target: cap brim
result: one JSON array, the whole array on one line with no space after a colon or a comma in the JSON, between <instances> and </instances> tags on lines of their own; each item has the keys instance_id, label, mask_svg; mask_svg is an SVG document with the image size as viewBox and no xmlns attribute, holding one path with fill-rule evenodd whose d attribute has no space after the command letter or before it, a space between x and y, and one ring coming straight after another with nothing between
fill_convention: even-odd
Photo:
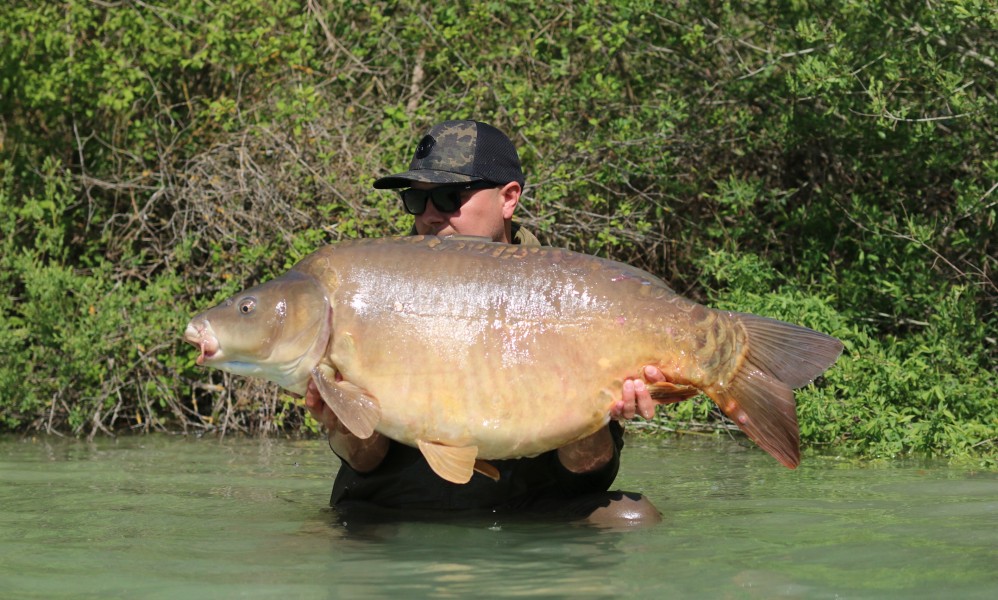
<instances>
[{"instance_id":1,"label":"cap brim","mask_svg":"<svg viewBox=\"0 0 998 600\"><path fill-rule=\"evenodd\" d=\"M462 174L436 170L424 169L419 169L391 175L377 179L372 186L376 189L394 189L408 187L414 182L445 184L456 183L467 183L481 180L481 178Z\"/></svg>"}]
</instances>

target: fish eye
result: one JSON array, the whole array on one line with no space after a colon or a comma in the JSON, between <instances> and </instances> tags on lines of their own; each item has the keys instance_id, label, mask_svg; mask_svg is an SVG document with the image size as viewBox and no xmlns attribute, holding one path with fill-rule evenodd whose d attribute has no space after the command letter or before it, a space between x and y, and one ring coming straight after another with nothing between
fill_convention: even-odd
<instances>
[{"instance_id":1,"label":"fish eye","mask_svg":"<svg viewBox=\"0 0 998 600\"><path fill-rule=\"evenodd\" d=\"M241 314L249 314L254 311L256 306L256 302L254 298L249 297L242 300L238 305L238 309Z\"/></svg>"}]
</instances>

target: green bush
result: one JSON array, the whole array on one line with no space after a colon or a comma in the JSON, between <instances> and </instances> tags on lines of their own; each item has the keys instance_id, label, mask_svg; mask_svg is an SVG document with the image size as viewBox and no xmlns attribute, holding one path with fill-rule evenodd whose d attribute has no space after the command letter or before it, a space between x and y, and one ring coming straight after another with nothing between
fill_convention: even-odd
<instances>
[{"instance_id":1,"label":"green bush","mask_svg":"<svg viewBox=\"0 0 998 600\"><path fill-rule=\"evenodd\" d=\"M875 337L876 329L869 323L858 322L834 307L838 298L805 292L798 284L789 283L756 255L712 251L701 262L703 272L720 286L709 294L713 305L721 308L765 315L814 328L842 339L847 347L842 357L816 384L798 392L798 413L802 440L810 446L872 457L894 457L911 454L932 455L949 454L961 456L988 453L998 421L998 403L994 402L995 375L990 365L980 363L979 349L986 343L987 329L967 311L975 305L966 287L950 286L931 319L909 335ZM695 424L702 428L718 416L711 403L676 405L658 415L662 426L673 429ZM911 277L909 281L929 287L934 282Z\"/></svg>"},{"instance_id":2,"label":"green bush","mask_svg":"<svg viewBox=\"0 0 998 600\"><path fill-rule=\"evenodd\" d=\"M521 151L528 182L519 215L552 244L619 259L653 271L696 300L799 322L842 337L848 351L825 377L799 394L802 439L811 446L886 458L910 453L995 456L996 264L995 45L998 11L982 0L939 3L824 0L660 3L636 0L480 3L464 6L411 2L182 0L166 5L69 0L59 4L16 1L0 13L0 353L0 428L93 433L131 428L253 432L315 430L299 406L270 386L197 369L178 335L188 315L237 289L282 271L320 244L341 239L407 232L410 223L393 195L369 189L374 177L406 166L413 143L430 124L445 118L480 118L508 131ZM707 403L685 403L662 411L669 428L724 427Z\"/></svg>"}]
</instances>

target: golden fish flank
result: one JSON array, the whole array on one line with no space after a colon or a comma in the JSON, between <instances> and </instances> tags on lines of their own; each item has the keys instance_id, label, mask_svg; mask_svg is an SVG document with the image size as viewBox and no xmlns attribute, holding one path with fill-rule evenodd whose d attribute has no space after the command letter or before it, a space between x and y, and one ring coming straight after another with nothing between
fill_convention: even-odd
<instances>
[{"instance_id":1,"label":"golden fish flank","mask_svg":"<svg viewBox=\"0 0 998 600\"><path fill-rule=\"evenodd\" d=\"M363 438L376 431L421 450L438 475L457 483L469 481L477 460L535 455L584 437L604 426L623 379L638 376L644 364L658 366L669 380L650 387L653 398L674 403L704 391L752 439L789 468L799 464L799 441L793 389L807 384L835 362L843 347L838 340L808 329L762 317L714 310L680 297L657 277L628 265L554 248L526 248L468 240L414 237L346 242L318 249L284 275L193 317L184 338L201 349L199 363L232 372L266 378L297 394L304 393L310 377L344 425ZM232 308L251 296L256 308L248 315ZM252 313L274 315L269 326Z\"/></svg>"}]
</instances>

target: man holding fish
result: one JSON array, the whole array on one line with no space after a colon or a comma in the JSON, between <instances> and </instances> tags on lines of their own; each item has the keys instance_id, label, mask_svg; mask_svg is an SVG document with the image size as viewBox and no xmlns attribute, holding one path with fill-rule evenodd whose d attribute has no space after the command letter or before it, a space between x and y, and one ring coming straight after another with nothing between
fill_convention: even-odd
<instances>
[{"instance_id":1,"label":"man holding fish","mask_svg":"<svg viewBox=\"0 0 998 600\"><path fill-rule=\"evenodd\" d=\"M648 500L638 494L607 492L618 471L623 438L619 420L654 416L655 404L643 379L626 379L619 399L611 409L611 423L589 436L535 457L490 461L497 471L497 480L478 471L466 485L447 482L434 473L418 449L396 442L376 432L365 440L351 433L322 399L314 382L310 383L304 402L313 417L327 428L330 448L343 460L332 490L331 503L341 509L369 508L411 510L485 510L533 513L612 524L658 523L660 515ZM405 210L416 218L411 235L460 236L482 237L495 242L540 247L539 240L512 220L525 183L516 149L508 137L492 126L474 121L446 121L435 126L420 140L408 171L378 179L373 186L378 189L399 189ZM666 380L660 370L650 365L644 369L644 376L651 385Z\"/></svg>"},{"instance_id":2,"label":"man holding fish","mask_svg":"<svg viewBox=\"0 0 998 600\"><path fill-rule=\"evenodd\" d=\"M330 499L341 513L359 505L392 509L480 509L565 516L603 522L649 522L659 516L641 496L605 493L616 476L622 439L618 419L651 414L655 402L680 402L703 392L754 442L787 468L796 469L802 457L794 391L811 383L836 361L845 347L839 339L809 328L758 315L710 308L678 295L659 277L630 265L557 248L530 246L525 232L510 221L524 181L510 140L484 123L446 121L421 140L409 171L377 180L376 187L401 189L404 206L416 216L416 233L446 234L351 240L319 248L282 275L245 290L191 318L183 339L199 349L196 364L272 381L306 401L312 414L331 431L330 445L344 460Z\"/></svg>"}]
</instances>

